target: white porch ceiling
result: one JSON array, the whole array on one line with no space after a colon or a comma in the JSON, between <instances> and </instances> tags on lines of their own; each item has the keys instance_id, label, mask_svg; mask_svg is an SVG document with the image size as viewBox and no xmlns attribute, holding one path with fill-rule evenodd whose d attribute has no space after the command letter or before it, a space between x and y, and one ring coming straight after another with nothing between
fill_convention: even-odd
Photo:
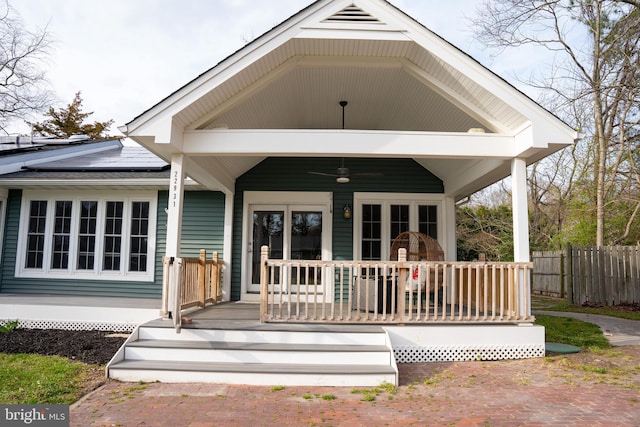
<instances>
[{"instance_id":1,"label":"white porch ceiling","mask_svg":"<svg viewBox=\"0 0 640 427\"><path fill-rule=\"evenodd\" d=\"M376 130L439 131L464 132L471 128L486 127L486 125L469 116L429 87L423 84L400 68L368 68L347 66L334 68L312 67L296 67L245 101L228 109L205 123L198 129L210 129L222 127L233 129L340 129L342 125L342 110L338 102L345 99L349 103L345 108L345 129Z\"/></svg>"},{"instance_id":2,"label":"white porch ceiling","mask_svg":"<svg viewBox=\"0 0 640 427\"><path fill-rule=\"evenodd\" d=\"M339 101L347 100L345 127L349 129L443 131L464 132L473 127L481 127L490 132L503 132L520 128L526 123L527 119L496 96L460 72L410 41L293 39L208 90L204 85L198 91L202 96L175 115L176 122L188 129L207 129L226 126L232 129L339 129L342 125Z\"/></svg>"}]
</instances>

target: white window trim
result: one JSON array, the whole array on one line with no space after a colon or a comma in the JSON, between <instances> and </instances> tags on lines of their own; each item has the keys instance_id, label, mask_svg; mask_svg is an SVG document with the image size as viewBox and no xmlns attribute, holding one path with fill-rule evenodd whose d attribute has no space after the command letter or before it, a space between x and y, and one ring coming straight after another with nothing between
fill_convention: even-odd
<instances>
[{"instance_id":1,"label":"white window trim","mask_svg":"<svg viewBox=\"0 0 640 427\"><path fill-rule=\"evenodd\" d=\"M157 193L145 191L128 192L124 196L122 192L69 191L52 192L24 190L22 196L21 210L16 258L15 276L25 278L43 278L58 279L150 282L154 280L156 239ZM122 253L120 271L102 271L105 215L106 201L124 202L123 212ZM76 270L80 201L98 201L98 210L95 261L93 270ZM147 240L148 248L146 272L128 271L130 244L131 215L130 208L132 202L149 202L149 224ZM69 257L69 267L63 270L51 268L52 237L55 212L55 201L72 200L73 204ZM47 200L47 206L43 268L25 268L30 204L32 200Z\"/></svg>"},{"instance_id":2,"label":"white window trim","mask_svg":"<svg viewBox=\"0 0 640 427\"><path fill-rule=\"evenodd\" d=\"M362 221L362 205L369 204L378 204L382 206L381 218L383 226L381 233L382 242L390 242L397 236L390 236L390 230L388 226L390 223L390 205L401 204L405 204L410 206L411 213L410 218L410 230L418 230L418 216L417 214L419 205L434 205L437 209L437 222L438 242L442 248L446 255L447 251L446 211L445 196L441 194L419 193L361 193L354 193L353 232L353 249L354 259L362 259L361 248L362 231L361 227ZM390 253L390 247L383 245L381 249L381 255L383 260L388 260Z\"/></svg>"}]
</instances>

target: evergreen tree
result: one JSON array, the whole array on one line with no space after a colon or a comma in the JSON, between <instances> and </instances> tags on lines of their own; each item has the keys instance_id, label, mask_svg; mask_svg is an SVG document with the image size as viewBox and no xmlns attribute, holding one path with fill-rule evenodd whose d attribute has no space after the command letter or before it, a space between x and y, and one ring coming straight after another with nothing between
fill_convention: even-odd
<instances>
[{"instance_id":1,"label":"evergreen tree","mask_svg":"<svg viewBox=\"0 0 640 427\"><path fill-rule=\"evenodd\" d=\"M77 92L72 102L66 108L56 109L50 107L46 115L50 118L38 123L29 123L32 127L34 133L43 136L52 136L60 138L67 138L76 134L86 135L91 139L99 139L109 137L105 134L113 123L113 120L103 122L83 123L94 112L83 112L81 93Z\"/></svg>"}]
</instances>

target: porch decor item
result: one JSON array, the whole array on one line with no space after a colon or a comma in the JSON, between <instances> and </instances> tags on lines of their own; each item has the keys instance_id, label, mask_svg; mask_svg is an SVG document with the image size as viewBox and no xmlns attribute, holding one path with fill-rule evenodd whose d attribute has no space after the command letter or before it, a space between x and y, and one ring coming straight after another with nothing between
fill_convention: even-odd
<instances>
[{"instance_id":1,"label":"porch decor item","mask_svg":"<svg viewBox=\"0 0 640 427\"><path fill-rule=\"evenodd\" d=\"M425 234L413 231L407 231L398 235L394 240L391 247L390 256L391 261L398 261L398 252L400 248L406 249L406 261L444 261L444 253L437 240ZM411 271L407 272L406 290L412 292L418 292L419 288L426 290L427 281L427 277L430 276L430 281L429 291L433 292L437 291L442 283L442 270L431 270L430 274L427 274L427 269L423 266L416 265L411 267Z\"/></svg>"},{"instance_id":2,"label":"porch decor item","mask_svg":"<svg viewBox=\"0 0 640 427\"><path fill-rule=\"evenodd\" d=\"M392 243L390 254L390 261L398 261L398 249L405 248L407 252L407 261L444 261L444 253L437 240L425 234L413 231L406 231L397 236Z\"/></svg>"}]
</instances>

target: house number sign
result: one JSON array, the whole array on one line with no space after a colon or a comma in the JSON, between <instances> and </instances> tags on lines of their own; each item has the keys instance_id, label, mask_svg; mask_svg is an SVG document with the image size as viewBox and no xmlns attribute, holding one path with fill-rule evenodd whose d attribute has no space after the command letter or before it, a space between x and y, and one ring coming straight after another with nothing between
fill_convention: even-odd
<instances>
[{"instance_id":1,"label":"house number sign","mask_svg":"<svg viewBox=\"0 0 640 427\"><path fill-rule=\"evenodd\" d=\"M172 198L171 196L173 208L174 207L176 207L177 198L178 182L178 175L179 175L178 171L174 171L173 183L172 188Z\"/></svg>"}]
</instances>

